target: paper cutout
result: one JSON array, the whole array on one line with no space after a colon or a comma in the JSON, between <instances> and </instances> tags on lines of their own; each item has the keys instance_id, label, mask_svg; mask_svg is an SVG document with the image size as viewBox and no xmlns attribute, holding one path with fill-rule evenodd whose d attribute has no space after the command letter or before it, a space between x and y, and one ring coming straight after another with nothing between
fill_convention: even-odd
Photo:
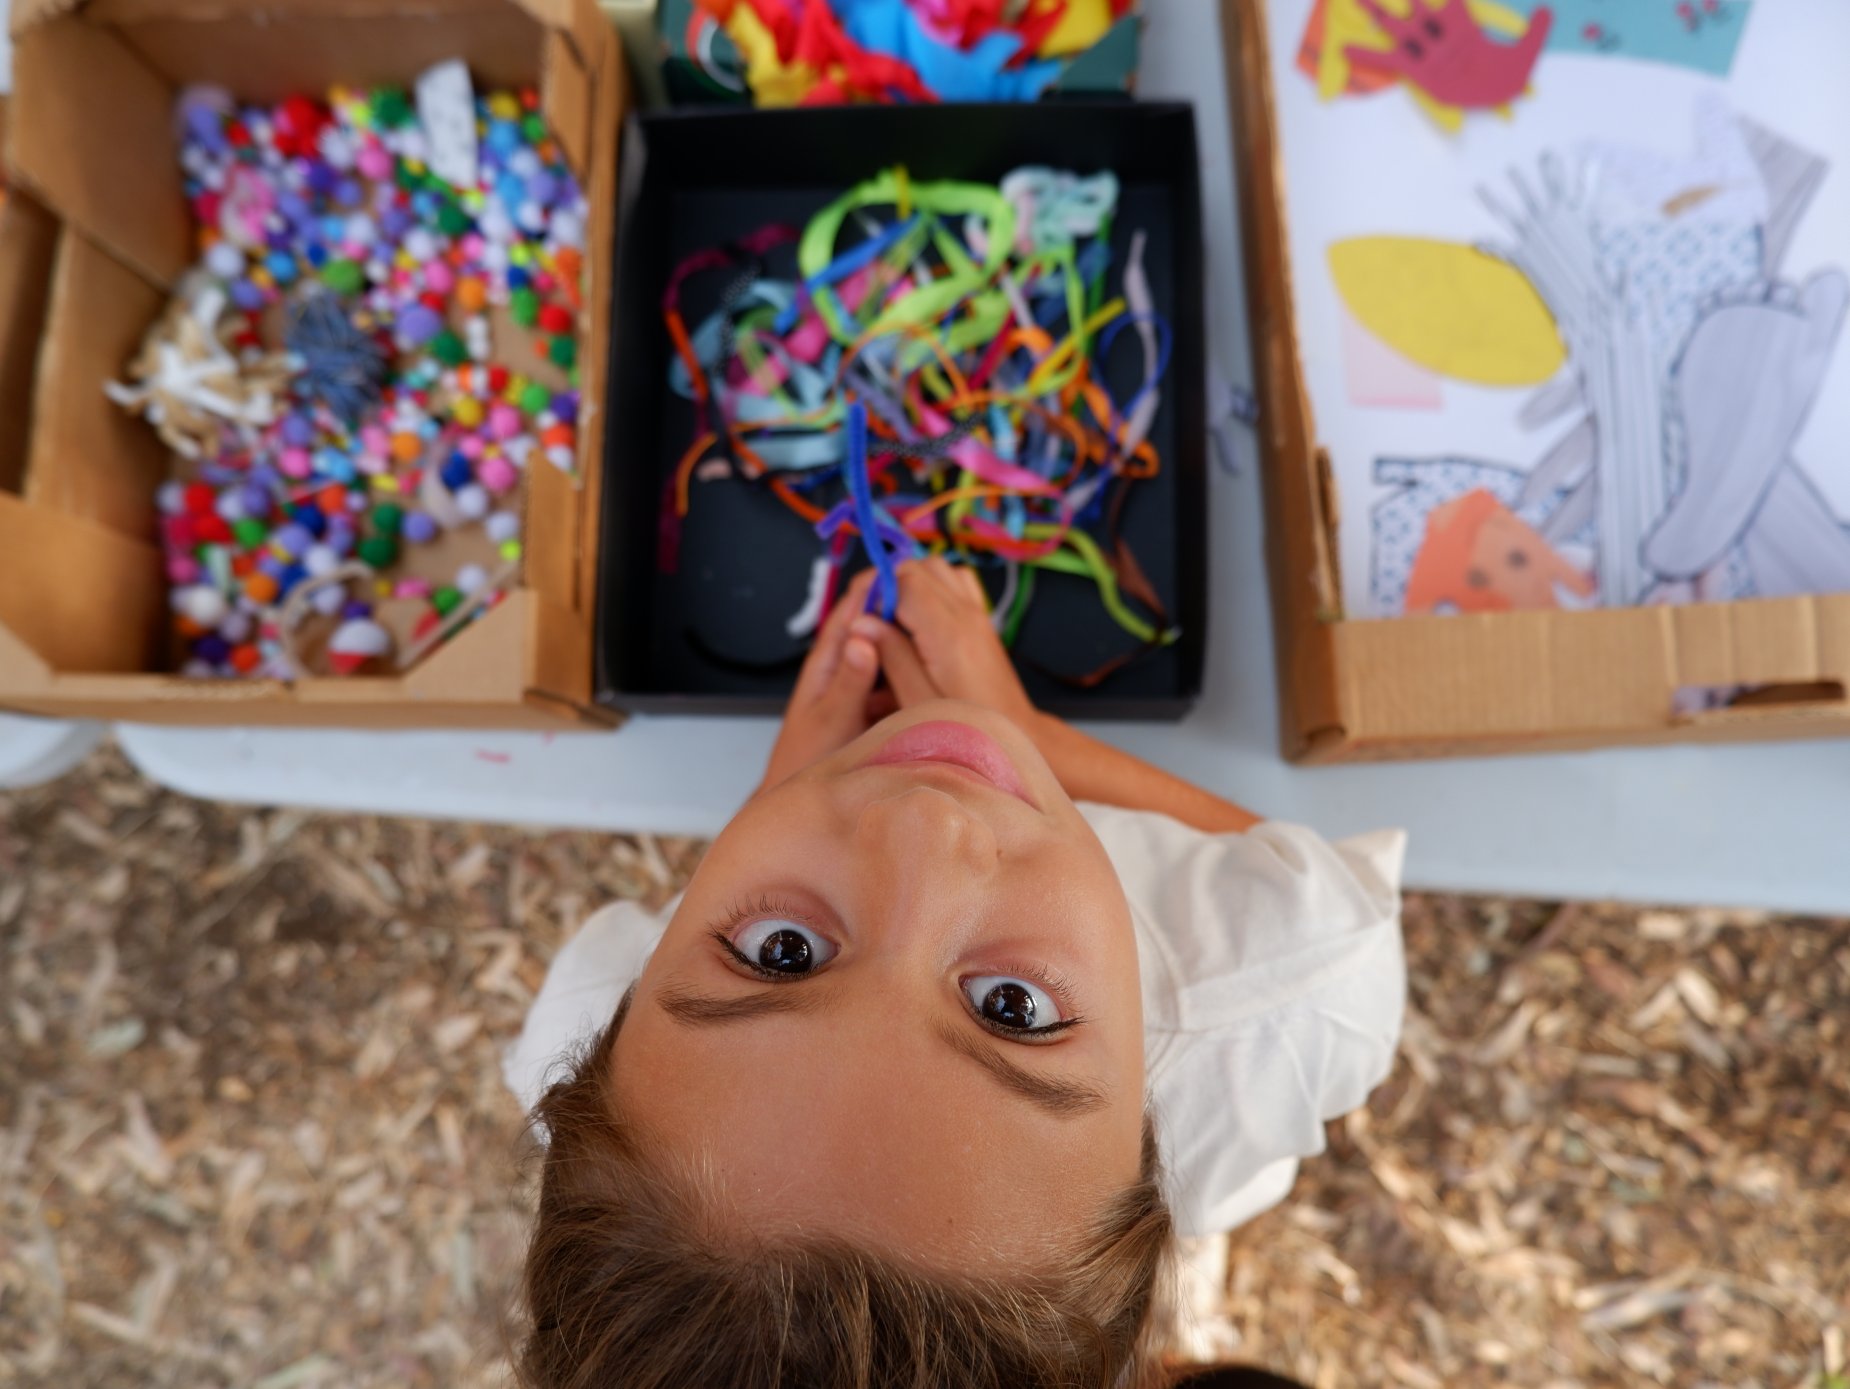
<instances>
[{"instance_id":1,"label":"paper cutout","mask_svg":"<svg viewBox=\"0 0 1850 1389\"><path fill-rule=\"evenodd\" d=\"M429 68L416 81L416 100L420 123L428 144L427 164L438 176L458 188L473 189L478 181L478 150L474 91L466 64L454 58Z\"/></svg>"},{"instance_id":2,"label":"paper cutout","mask_svg":"<svg viewBox=\"0 0 1850 1389\"><path fill-rule=\"evenodd\" d=\"M1762 232L1763 272L1769 278L1776 276L1782 268L1793 233L1824 180L1828 165L1824 158L1747 118L1738 118L1744 141L1759 171L1766 194L1767 216Z\"/></svg>"},{"instance_id":3,"label":"paper cutout","mask_svg":"<svg viewBox=\"0 0 1850 1389\"><path fill-rule=\"evenodd\" d=\"M1350 402L1360 408L1436 410L1443 406L1441 378L1393 350L1344 310L1342 343L1345 380Z\"/></svg>"},{"instance_id":4,"label":"paper cutout","mask_svg":"<svg viewBox=\"0 0 1850 1389\"><path fill-rule=\"evenodd\" d=\"M1521 524L1536 533L1579 577L1590 581L1591 530L1587 527L1550 537L1551 523L1563 505L1563 493L1551 490L1526 503L1521 499L1529 476L1514 467L1460 458L1410 459L1384 458L1376 460L1372 475L1384 493L1370 513L1371 562L1369 576L1371 611L1377 615L1398 615L1411 610L1408 593L1414 567L1427 542L1430 515L1474 492L1486 493ZM1588 585L1577 582L1553 596L1563 606L1584 606ZM1433 580L1424 579L1422 597L1431 604L1426 611L1462 611L1451 598L1430 598ZM1452 570L1460 585L1469 588L1467 564Z\"/></svg>"},{"instance_id":5,"label":"paper cutout","mask_svg":"<svg viewBox=\"0 0 1850 1389\"><path fill-rule=\"evenodd\" d=\"M1129 92L1138 64L1141 36L1139 16L1128 14L1119 17L1097 44L1068 60L1052 90L1064 93L1099 93L1115 91Z\"/></svg>"},{"instance_id":6,"label":"paper cutout","mask_svg":"<svg viewBox=\"0 0 1850 1389\"><path fill-rule=\"evenodd\" d=\"M1681 361L1676 383L1689 444L1685 487L1642 545L1646 562L1664 578L1695 580L1716 566L1732 546L1754 536L1749 563L1757 591L1817 592L1850 587L1850 539L1820 499L1808 508L1804 496L1818 497L1808 479L1782 480L1780 475L1798 471L1792 448L1818 396L1850 308L1850 280L1839 270L1815 275L1800 291L1797 304L1751 303L1722 306L1699 324ZM1770 517L1764 506L1776 480L1781 480L1782 506ZM1772 568L1763 582L1755 557Z\"/></svg>"},{"instance_id":7,"label":"paper cutout","mask_svg":"<svg viewBox=\"0 0 1850 1389\"><path fill-rule=\"evenodd\" d=\"M1434 85L1455 92L1474 81L1484 84L1488 72L1503 70L1523 60L1518 46L1539 27L1545 34L1547 25L1496 0L1443 0L1445 9L1423 0L1315 0L1298 53L1298 68L1317 82L1320 96L1327 101L1343 95L1366 95L1402 85L1433 120L1449 133L1462 129L1467 107L1432 91ZM1526 74L1507 97L1477 106L1509 116L1510 102L1528 86ZM1422 68L1431 63L1432 78L1416 81L1402 67L1403 63ZM1418 31L1403 40L1388 32L1377 15L1383 16L1397 31L1408 25Z\"/></svg>"},{"instance_id":8,"label":"paper cutout","mask_svg":"<svg viewBox=\"0 0 1850 1389\"><path fill-rule=\"evenodd\" d=\"M1352 66L1346 50L1354 46L1385 52L1394 46L1358 0L1315 0L1298 52L1297 68L1317 83L1320 96L1327 101L1342 95L1365 96L1388 89L1399 84L1398 76ZM1469 15L1488 32L1508 40L1518 37L1528 25L1528 15L1498 0L1467 0ZM1412 0L1385 0L1386 9L1401 18L1410 13Z\"/></svg>"},{"instance_id":9,"label":"paper cutout","mask_svg":"<svg viewBox=\"0 0 1850 1389\"><path fill-rule=\"evenodd\" d=\"M1553 17L1544 51L1616 58L1673 65L1720 77L1729 75L1747 27L1753 0L1692 0L1688 6L1650 0L1617 3L1613 0L1544 0ZM1365 95L1396 85L1397 77L1351 68L1343 49L1350 45L1384 50L1392 44L1354 0L1316 0L1296 55L1299 70L1318 83L1321 96ZM1490 35L1508 42L1524 32L1543 0L1468 0L1471 17ZM1405 16L1406 0L1386 0L1392 13Z\"/></svg>"},{"instance_id":10,"label":"paper cutout","mask_svg":"<svg viewBox=\"0 0 1850 1389\"><path fill-rule=\"evenodd\" d=\"M1425 536L1409 577L1405 606L1408 613L1428 613L1449 609L1469 613L1560 608L1557 587L1586 598L1596 590L1593 579L1564 560L1536 531L1517 517L1488 490L1477 489L1428 513Z\"/></svg>"},{"instance_id":11,"label":"paper cutout","mask_svg":"<svg viewBox=\"0 0 1850 1389\"><path fill-rule=\"evenodd\" d=\"M1548 50L1595 55L1680 66L1721 78L1730 74L1754 0L1651 0L1616 3L1612 0L1545 0L1555 17ZM1507 0L1525 14L1535 9L1540 0Z\"/></svg>"},{"instance_id":12,"label":"paper cutout","mask_svg":"<svg viewBox=\"0 0 1850 1389\"><path fill-rule=\"evenodd\" d=\"M1335 284L1343 300L1359 322L1400 355L1442 376L1492 386L1531 386L1550 379L1565 361L1565 349L1547 307L1528 278L1511 265L1468 245L1434 240L1383 236L1341 241L1330 247L1328 257Z\"/></svg>"},{"instance_id":13,"label":"paper cutout","mask_svg":"<svg viewBox=\"0 0 1850 1389\"><path fill-rule=\"evenodd\" d=\"M774 108L797 106L816 84L817 74L809 64L800 62L785 63L780 54L776 36L749 4L736 3L724 21L724 30L745 60L746 80L759 107Z\"/></svg>"},{"instance_id":14,"label":"paper cutout","mask_svg":"<svg viewBox=\"0 0 1850 1389\"><path fill-rule=\"evenodd\" d=\"M1040 54L1046 56L1069 56L1089 48L1103 38L1114 22L1113 7L1109 0L1066 0L1056 22L1038 48Z\"/></svg>"},{"instance_id":15,"label":"paper cutout","mask_svg":"<svg viewBox=\"0 0 1850 1389\"><path fill-rule=\"evenodd\" d=\"M1513 103L1525 90L1553 23L1550 7L1539 4L1530 15L1526 28L1513 44L1494 40L1471 12L1466 0L1413 0L1404 17L1389 12L1379 0L1356 0L1392 45L1384 51L1376 44L1352 43L1343 50L1352 68L1379 77L1407 82L1440 104L1468 111L1492 109Z\"/></svg>"}]
</instances>

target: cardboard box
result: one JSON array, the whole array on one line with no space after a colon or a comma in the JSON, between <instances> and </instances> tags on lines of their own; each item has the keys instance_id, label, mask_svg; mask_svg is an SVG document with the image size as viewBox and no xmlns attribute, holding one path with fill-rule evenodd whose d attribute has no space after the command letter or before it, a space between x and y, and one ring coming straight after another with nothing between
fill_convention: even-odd
<instances>
[{"instance_id":1,"label":"cardboard box","mask_svg":"<svg viewBox=\"0 0 1850 1389\"><path fill-rule=\"evenodd\" d=\"M148 722L377 727L549 727L612 720L591 699L598 501L604 420L596 387L586 392L576 481L552 466L534 466L524 488L526 570L507 600L400 677L212 682L162 674L168 595L156 540L154 493L170 462L152 428L105 401L101 385L118 375L193 257L193 238L176 158L172 114L176 92L191 82L219 83L246 100L267 101L336 84L407 85L431 63L461 56L481 83L539 85L545 116L586 189L589 205L582 380L600 383L605 375L619 138L628 96L619 42L591 0L61 0L18 0L14 7L15 91L9 114L9 178L51 209L55 222L25 196L8 202L0 229L0 402L29 401L30 428L11 471L0 447L0 706L50 715ZM37 286L44 335L28 330Z\"/></svg>"},{"instance_id":2,"label":"cardboard box","mask_svg":"<svg viewBox=\"0 0 1850 1389\"><path fill-rule=\"evenodd\" d=\"M641 192L626 224L618 286L620 313L609 390L612 413L599 633L600 699L627 710L680 713L776 713L786 704L806 642L787 637L784 623L805 601L818 542L812 528L763 489L734 483L698 485L667 561L662 536L663 488L696 432L694 405L665 388L672 349L660 308L669 275L683 259L775 222L801 226L842 192L898 163L916 180L963 179L993 182L1025 164L1111 169L1120 179L1120 207L1113 223L1115 265L1122 270L1134 233L1145 231L1152 300L1173 329L1172 351L1152 434L1163 469L1129 490L1122 533L1182 632L1176 644L1146 654L1093 689L1078 690L1046 673L1089 671L1137 645L1110 619L1089 581L1043 575L1014 652L1024 680L1038 705L1073 717L1175 719L1186 714L1200 692L1207 620L1205 333L1199 182L1193 109L1183 104L1073 101L1024 105L887 106L764 111L690 110L647 116L640 122ZM728 277L709 274L689 281L680 307L691 326L717 308ZM1145 368L1138 353L1113 353L1110 386L1121 401L1135 389ZM794 244L768 258L773 278L796 276Z\"/></svg>"},{"instance_id":3,"label":"cardboard box","mask_svg":"<svg viewBox=\"0 0 1850 1389\"><path fill-rule=\"evenodd\" d=\"M1850 595L1589 611L1432 616L1360 621L1344 618L1335 538L1341 514L1327 454L1319 447L1298 350L1264 0L1220 0L1239 189L1250 324L1259 398L1268 548L1284 754L1293 760L1312 763L1583 748L1599 746L1850 735ZM1689 715L1677 712L1686 692L1745 690L1726 707Z\"/></svg>"}]
</instances>

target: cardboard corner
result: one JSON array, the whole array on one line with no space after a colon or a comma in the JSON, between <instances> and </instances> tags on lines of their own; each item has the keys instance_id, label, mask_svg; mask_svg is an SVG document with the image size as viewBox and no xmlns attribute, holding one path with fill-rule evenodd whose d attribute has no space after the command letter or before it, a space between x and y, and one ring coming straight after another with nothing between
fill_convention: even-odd
<instances>
[{"instance_id":1,"label":"cardboard corner","mask_svg":"<svg viewBox=\"0 0 1850 1389\"><path fill-rule=\"evenodd\" d=\"M1262 0L1221 0L1219 9L1232 134L1240 187L1239 205L1252 354L1260 407L1257 425L1265 506L1268 573L1273 609L1274 651L1280 674L1280 740L1282 753L1295 761L1325 752L1353 725L1337 663L1333 625L1340 616L1340 589L1335 586L1333 520L1322 483L1309 400L1303 387L1286 242L1272 75L1267 50L1267 19Z\"/></svg>"}]
</instances>

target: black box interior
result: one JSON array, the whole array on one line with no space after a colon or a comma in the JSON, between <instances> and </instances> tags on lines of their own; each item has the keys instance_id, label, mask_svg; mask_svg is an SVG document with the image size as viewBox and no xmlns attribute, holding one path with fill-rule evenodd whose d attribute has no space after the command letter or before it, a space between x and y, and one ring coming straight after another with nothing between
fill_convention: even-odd
<instances>
[{"instance_id":1,"label":"black box interior","mask_svg":"<svg viewBox=\"0 0 1850 1389\"><path fill-rule=\"evenodd\" d=\"M786 635L785 620L803 605L818 544L809 526L761 487L735 481L695 482L673 565L663 564L664 487L694 436L695 408L666 385L672 348L660 308L667 277L684 258L778 220L801 225L850 187L897 163L918 180L963 179L993 183L1023 164L1115 174L1121 183L1106 294L1117 295L1132 234L1146 232L1145 265L1156 307L1173 331L1172 352L1151 437L1163 460L1160 475L1131 488L1122 532L1182 634L1177 643L1145 654L1091 689L1068 680L1138 646L1107 614L1089 580L1042 572L1013 654L1030 693L1040 707L1071 717L1173 719L1185 714L1200 691L1206 620L1205 318L1198 167L1192 107L1102 100L1015 106L870 107L754 112L672 112L641 119L624 154L645 161L638 194L621 225L606 441L597 637L598 698L617 709L671 713L770 713L782 709L806 644ZM688 283L680 307L690 330L718 306L728 275L708 274ZM1140 354L1128 345L1111 353L1109 385L1123 400L1141 378ZM770 273L795 279L793 247L769 256Z\"/></svg>"}]
</instances>

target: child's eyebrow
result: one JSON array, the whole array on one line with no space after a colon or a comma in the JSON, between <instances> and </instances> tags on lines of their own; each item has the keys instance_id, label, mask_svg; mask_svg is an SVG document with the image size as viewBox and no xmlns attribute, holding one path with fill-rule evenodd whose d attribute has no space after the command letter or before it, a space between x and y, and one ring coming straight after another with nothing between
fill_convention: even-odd
<instances>
[{"instance_id":1,"label":"child's eyebrow","mask_svg":"<svg viewBox=\"0 0 1850 1389\"><path fill-rule=\"evenodd\" d=\"M938 1032L941 1039L950 1047L985 1070L1003 1086L1057 1117L1074 1117L1095 1111L1106 1103L1107 1097L1102 1088L1090 1083L1040 1075L1017 1065L996 1047L949 1026L939 1026Z\"/></svg>"},{"instance_id":2,"label":"child's eyebrow","mask_svg":"<svg viewBox=\"0 0 1850 1389\"><path fill-rule=\"evenodd\" d=\"M821 998L812 991L800 991L773 987L739 997L719 997L700 995L665 987L657 996L658 1005L674 1020L686 1026L716 1026L770 1014L807 1011Z\"/></svg>"},{"instance_id":3,"label":"child's eyebrow","mask_svg":"<svg viewBox=\"0 0 1850 1389\"><path fill-rule=\"evenodd\" d=\"M941 1040L954 1051L980 1067L1005 1088L1057 1117L1068 1118L1094 1112L1108 1099L1102 1088L1090 1083L1040 1075L1013 1063L999 1049L948 1025L936 1029ZM669 1017L681 1025L693 1027L721 1026L766 1015L808 1011L826 1002L823 992L773 986L739 997L705 996L669 988L658 993L656 1001Z\"/></svg>"}]
</instances>

